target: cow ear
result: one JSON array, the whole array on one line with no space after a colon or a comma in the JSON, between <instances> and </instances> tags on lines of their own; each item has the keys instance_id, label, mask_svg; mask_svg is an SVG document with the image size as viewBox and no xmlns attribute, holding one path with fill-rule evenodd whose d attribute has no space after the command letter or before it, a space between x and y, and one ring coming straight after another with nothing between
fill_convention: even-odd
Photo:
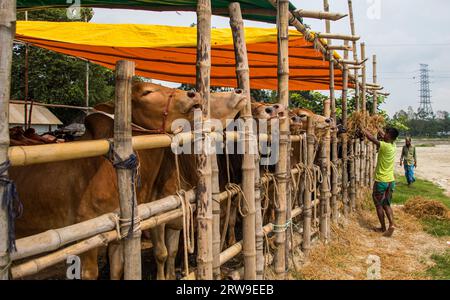
<instances>
[{"instance_id":1,"label":"cow ear","mask_svg":"<svg viewBox=\"0 0 450 300\"><path fill-rule=\"evenodd\" d=\"M99 113L95 114L88 115L85 119L85 123L86 131L85 135L91 139L103 139L112 138L114 135L114 121L111 117Z\"/></svg>"}]
</instances>

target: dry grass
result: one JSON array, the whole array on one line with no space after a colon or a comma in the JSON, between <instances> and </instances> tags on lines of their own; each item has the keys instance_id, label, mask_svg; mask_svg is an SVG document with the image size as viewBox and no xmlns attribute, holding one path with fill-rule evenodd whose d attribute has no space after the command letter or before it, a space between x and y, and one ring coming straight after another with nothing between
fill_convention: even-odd
<instances>
[{"instance_id":1,"label":"dry grass","mask_svg":"<svg viewBox=\"0 0 450 300\"><path fill-rule=\"evenodd\" d=\"M445 219L449 219L449 209L442 203L438 201L429 199L419 196L417 196L407 201L405 205L405 211L410 214L418 218L422 219L426 218L430 218L430 217L442 220Z\"/></svg>"},{"instance_id":2,"label":"dry grass","mask_svg":"<svg viewBox=\"0 0 450 300\"><path fill-rule=\"evenodd\" d=\"M351 116L348 118L347 131L350 137L354 138L355 137L360 137L362 133L361 131L364 127L375 136L378 132L378 128L382 128L385 126L386 122L383 116L379 115L371 116L366 112L364 115L363 112L353 112ZM366 126L363 125L366 124Z\"/></svg>"},{"instance_id":3,"label":"dry grass","mask_svg":"<svg viewBox=\"0 0 450 300\"><path fill-rule=\"evenodd\" d=\"M332 279L359 280L367 279L367 272L369 265L366 261L371 254L379 257L381 261L381 279L395 280L432 279L424 272L434 264L431 256L436 253L443 253L447 247L444 240L430 236L424 232L421 223L413 216L405 212L402 206L393 206L397 228L392 238L385 237L373 229L379 226L370 196L363 196L358 203L358 210L344 223L332 227L332 240L326 245L321 242L316 243L307 259L301 254L295 254L295 260L301 267L298 273L292 271L289 278L293 279L328 280Z\"/></svg>"}]
</instances>

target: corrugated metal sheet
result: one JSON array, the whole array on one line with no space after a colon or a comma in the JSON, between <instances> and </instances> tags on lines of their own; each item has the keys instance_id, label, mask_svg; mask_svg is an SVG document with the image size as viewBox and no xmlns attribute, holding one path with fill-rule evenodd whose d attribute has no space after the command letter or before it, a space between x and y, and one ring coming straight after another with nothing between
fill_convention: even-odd
<instances>
[{"instance_id":1,"label":"corrugated metal sheet","mask_svg":"<svg viewBox=\"0 0 450 300\"><path fill-rule=\"evenodd\" d=\"M62 125L63 123L49 110L45 107L33 105L31 125ZM24 115L25 109L23 104L13 104L9 103L9 124L24 124ZM28 104L28 112L30 111L30 107Z\"/></svg>"}]
</instances>

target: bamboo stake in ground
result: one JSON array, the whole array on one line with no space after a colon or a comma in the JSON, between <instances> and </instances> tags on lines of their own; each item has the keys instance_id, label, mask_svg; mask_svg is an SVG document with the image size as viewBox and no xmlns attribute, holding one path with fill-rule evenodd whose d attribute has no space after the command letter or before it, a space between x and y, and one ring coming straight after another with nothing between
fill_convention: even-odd
<instances>
[{"instance_id":1,"label":"bamboo stake in ground","mask_svg":"<svg viewBox=\"0 0 450 300\"><path fill-rule=\"evenodd\" d=\"M349 213L350 209L348 199L348 191L347 187L348 179L348 138L347 133L344 132L341 136L342 152L342 192L343 212L345 217L347 217ZM348 82L348 70L347 66L344 66L343 73L343 78L342 101L342 124L344 128L347 128L347 104ZM349 55L346 50L344 56Z\"/></svg>"},{"instance_id":2,"label":"bamboo stake in ground","mask_svg":"<svg viewBox=\"0 0 450 300\"><path fill-rule=\"evenodd\" d=\"M311 236L312 214L312 192L310 187L317 184L316 182L312 182L314 178L312 175L313 171L314 158L314 154L315 138L314 133L313 122L312 117L308 118L307 139L307 174L306 179L307 178L305 185L306 185L303 207L303 234L302 249L306 257L308 255L311 247Z\"/></svg>"},{"instance_id":3,"label":"bamboo stake in ground","mask_svg":"<svg viewBox=\"0 0 450 300\"><path fill-rule=\"evenodd\" d=\"M287 162L289 135L289 118L285 117L280 120L280 133L279 160L276 166L276 172L278 188L278 207L276 210L276 218L275 222L276 230L276 236L275 240L276 250L274 260L275 272L279 279L285 278L286 266L285 254L286 238L286 197L288 180L287 175L288 169ZM289 98L289 69L288 30L289 22L288 18L289 10L289 1L285 0L278 0L277 7L278 16L277 20L278 38L278 102L286 107L288 106Z\"/></svg>"},{"instance_id":4,"label":"bamboo stake in ground","mask_svg":"<svg viewBox=\"0 0 450 300\"><path fill-rule=\"evenodd\" d=\"M120 205L120 216L123 221L121 224L121 232L125 237L123 240L124 280L141 280L141 246L140 239L141 235L140 224L136 200L136 189L137 179L133 173L135 170L130 169L121 166L116 169L119 193ZM116 66L115 116L114 123L114 152L118 155L117 159L124 161L128 159L133 155L131 121L132 123L131 108L131 95L132 79L134 75L135 67L134 62L126 61L119 61ZM120 163L116 160L115 163Z\"/></svg>"},{"instance_id":5,"label":"bamboo stake in ground","mask_svg":"<svg viewBox=\"0 0 450 300\"><path fill-rule=\"evenodd\" d=\"M198 170L199 180L198 184L197 219L198 225L197 244L198 248L197 259L197 279L202 280L210 280L213 278L212 269L212 261L213 257L212 252L212 208L211 171L211 158L206 152L206 146L205 142L202 148L202 152L198 157ZM203 117L206 122L210 119L210 105L209 101L210 91L211 48L211 0L198 0L197 5L197 88L203 99ZM204 142L209 140L205 138Z\"/></svg>"},{"instance_id":6,"label":"bamboo stake in ground","mask_svg":"<svg viewBox=\"0 0 450 300\"><path fill-rule=\"evenodd\" d=\"M212 185L213 213L213 225L212 232L213 230L212 242L213 250L212 248L213 258L213 280L221 280L221 272L219 260L220 256L221 249L220 244L221 240L220 229L220 202L219 197L220 193L219 176L219 170L217 162L217 155L211 155Z\"/></svg>"},{"instance_id":7,"label":"bamboo stake in ground","mask_svg":"<svg viewBox=\"0 0 450 300\"><path fill-rule=\"evenodd\" d=\"M365 139L361 141L360 165L361 176L360 183L361 187L367 186L367 154L368 156L367 149L366 141ZM361 110L364 117L367 112L367 95L366 84L367 80L366 75L366 65L364 62L362 69L361 97ZM361 43L361 59L366 59L365 52L365 43ZM364 126L367 126L366 122L364 122Z\"/></svg>"},{"instance_id":8,"label":"bamboo stake in ground","mask_svg":"<svg viewBox=\"0 0 450 300\"><path fill-rule=\"evenodd\" d=\"M234 45L238 86L243 90L247 97L247 105L242 109L241 116L244 122L244 145L245 149L242 168L243 180L242 184L244 195L247 200L246 214L243 220L243 243L244 265L244 279L248 280L252 280L256 279L256 251L255 218L255 150L253 129L250 96L250 84L248 60L246 42L245 44L244 24L239 3L235 2L230 4L229 8L230 12L230 25L232 30Z\"/></svg>"},{"instance_id":9,"label":"bamboo stake in ground","mask_svg":"<svg viewBox=\"0 0 450 300\"><path fill-rule=\"evenodd\" d=\"M9 135L9 103L10 93L11 75L12 55L13 41L15 33L16 9L16 0L7 0L0 3L0 15L2 18L0 21L0 110L1 114L0 121L0 163L5 163L8 159ZM0 280L7 280L9 277L9 268L10 260L8 248L10 242L8 238L9 225L8 224L8 215L7 208L0 204ZM0 199L4 199L5 187L2 183L0 186ZM7 176L9 172L5 171L2 175Z\"/></svg>"}]
</instances>

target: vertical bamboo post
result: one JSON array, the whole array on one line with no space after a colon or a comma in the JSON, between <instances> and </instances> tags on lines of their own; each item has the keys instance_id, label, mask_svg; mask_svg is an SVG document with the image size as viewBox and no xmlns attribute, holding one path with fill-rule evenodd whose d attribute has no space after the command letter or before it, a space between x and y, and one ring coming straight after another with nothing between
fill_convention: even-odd
<instances>
[{"instance_id":1,"label":"vertical bamboo post","mask_svg":"<svg viewBox=\"0 0 450 300\"><path fill-rule=\"evenodd\" d=\"M331 196L330 191L331 175L330 177L331 143L330 144L331 137L331 133L329 129L327 129L322 141L321 150L321 167L323 178L324 178L320 188L320 236L323 241L327 243L330 228L329 227L330 216L329 209ZM324 117L331 118L331 102L333 102L332 96L334 97L334 76L334 67L330 50L327 54L327 60L329 61L330 91L330 99L324 101ZM329 33L331 28L329 20L325 20L325 26L326 32ZM323 2L325 10L329 10L328 0L324 0ZM328 39L327 43L331 45L331 39Z\"/></svg>"},{"instance_id":2,"label":"vertical bamboo post","mask_svg":"<svg viewBox=\"0 0 450 300\"><path fill-rule=\"evenodd\" d=\"M365 139L361 141L360 164L361 177L360 182L360 186L362 187L366 186L367 174L366 170L367 164L367 148L366 141ZM366 63L363 63L362 68L362 72L361 95L361 111L365 119L367 112L367 103L366 84L367 80L366 75ZM361 43L361 59L363 60L366 58L365 53L365 43ZM368 125L364 120L364 126Z\"/></svg>"},{"instance_id":3,"label":"vertical bamboo post","mask_svg":"<svg viewBox=\"0 0 450 300\"><path fill-rule=\"evenodd\" d=\"M212 211L212 203L211 158L206 151L205 143L202 148L202 152L198 157L198 169L199 181L197 187L197 221L198 225L197 244L198 249L197 258L197 274L196 278L200 280L210 280L213 278L212 263L213 258L212 251L212 224L213 220ZM210 80L211 58L211 0L198 0L197 5L197 70L196 85L199 92L203 99L203 115L204 121L209 121L210 117Z\"/></svg>"},{"instance_id":4,"label":"vertical bamboo post","mask_svg":"<svg viewBox=\"0 0 450 300\"><path fill-rule=\"evenodd\" d=\"M236 70L238 86L243 89L248 99L247 104L241 112L241 116L245 124L244 130L245 140L245 152L242 165L243 179L242 185L244 194L247 200L248 205L246 214L243 220L243 244L244 266L244 280L252 280L256 279L256 246L255 223L255 165L254 142L250 95L250 83L247 50L245 39L244 26L240 5L237 1L229 5L230 19L230 25L232 30L234 45L236 65Z\"/></svg>"},{"instance_id":5,"label":"vertical bamboo post","mask_svg":"<svg viewBox=\"0 0 450 300\"><path fill-rule=\"evenodd\" d=\"M378 113L378 94L377 90L374 90L373 95L373 106L372 111L373 115L377 115ZM377 85L377 55L373 55L373 83ZM376 147L373 147L372 166L372 181L374 175L377 157Z\"/></svg>"},{"instance_id":6,"label":"vertical bamboo post","mask_svg":"<svg viewBox=\"0 0 450 300\"><path fill-rule=\"evenodd\" d=\"M280 120L280 133L279 160L276 166L276 172L278 188L278 198L279 206L276 210L276 218L275 222L276 228L276 236L275 240L276 250L274 260L275 272L279 279L285 278L286 266L285 254L286 240L286 222L287 186L288 182L287 177L288 168L287 163L289 135L289 118L285 117ZM278 42L278 102L287 108L289 101L289 51L288 47L289 37L288 28L289 0L279 0L277 3L277 20Z\"/></svg>"},{"instance_id":7,"label":"vertical bamboo post","mask_svg":"<svg viewBox=\"0 0 450 300\"><path fill-rule=\"evenodd\" d=\"M312 214L312 192L310 189L310 185L316 185L317 183L313 182L313 176L312 176L314 160L314 154L315 138L314 134L313 121L311 117L308 118L307 137L307 155L306 153L307 161L307 173L305 185L306 185L304 197L303 210L303 233L302 250L306 256L308 255L311 247L311 236Z\"/></svg>"},{"instance_id":8,"label":"vertical bamboo post","mask_svg":"<svg viewBox=\"0 0 450 300\"><path fill-rule=\"evenodd\" d=\"M347 187L348 179L348 137L346 132L341 134L342 156L342 192L343 212L345 217L347 217L349 213L350 209L348 199L348 191ZM346 130L347 126L347 120L348 110L347 105L348 83L348 66L344 63L343 70L343 78L342 101L342 125ZM344 52L344 59L348 59L348 52L346 49ZM348 40L345 43L346 47L348 44Z\"/></svg>"},{"instance_id":9,"label":"vertical bamboo post","mask_svg":"<svg viewBox=\"0 0 450 300\"><path fill-rule=\"evenodd\" d=\"M119 168L116 169L119 193L121 219L127 220L123 225L121 232L127 234L132 224L135 230L128 236L122 240L123 247L124 269L124 276L125 280L141 280L141 246L140 242L141 232L139 228L139 221L133 220L138 217L138 213L136 199L135 183L133 183L133 170ZM128 61L118 61L116 65L116 80L115 103L114 136L114 150L121 160L126 160L133 154L131 125L132 121L131 110L131 98L132 80L135 70L135 63Z\"/></svg>"},{"instance_id":10,"label":"vertical bamboo post","mask_svg":"<svg viewBox=\"0 0 450 300\"><path fill-rule=\"evenodd\" d=\"M15 35L16 13L16 0L7 0L0 3L0 16L3 16L0 20L0 163L8 161L9 135L9 104L10 96L11 74L13 40ZM9 230L7 209L2 205L0 205L0 280L7 280L9 277L9 266L10 262L8 232ZM3 199L5 191L3 185L0 185L0 199ZM7 175L7 172L0 175Z\"/></svg>"},{"instance_id":11,"label":"vertical bamboo post","mask_svg":"<svg viewBox=\"0 0 450 300\"><path fill-rule=\"evenodd\" d=\"M360 140L355 138L352 142L353 157L355 173L354 182L355 180L354 187L354 198L351 198L352 209L355 208L357 193L357 188L359 187L360 177ZM360 101L359 78L359 70L355 68L354 72L355 84L355 111L360 112ZM349 15L351 34L356 35L355 25L354 18L353 5L352 0L348 0L348 5ZM357 42L353 40L352 44L353 48L353 58L356 62L358 59L358 55Z\"/></svg>"},{"instance_id":12,"label":"vertical bamboo post","mask_svg":"<svg viewBox=\"0 0 450 300\"><path fill-rule=\"evenodd\" d=\"M212 180L211 178L212 185L211 190L212 188L213 221L212 226L213 224L212 232L213 230L212 240L213 270L213 280L221 280L220 257L221 248L220 245L221 240L220 225L220 201L219 196L220 192L219 177L219 170L216 155L211 155L211 166Z\"/></svg>"},{"instance_id":13,"label":"vertical bamboo post","mask_svg":"<svg viewBox=\"0 0 450 300\"><path fill-rule=\"evenodd\" d=\"M261 190L260 165L259 155L255 155L255 209L255 226L256 230L255 234L256 240L256 280L262 280L264 276L265 259L264 258L264 237L263 226L262 213L261 194Z\"/></svg>"}]
</instances>

